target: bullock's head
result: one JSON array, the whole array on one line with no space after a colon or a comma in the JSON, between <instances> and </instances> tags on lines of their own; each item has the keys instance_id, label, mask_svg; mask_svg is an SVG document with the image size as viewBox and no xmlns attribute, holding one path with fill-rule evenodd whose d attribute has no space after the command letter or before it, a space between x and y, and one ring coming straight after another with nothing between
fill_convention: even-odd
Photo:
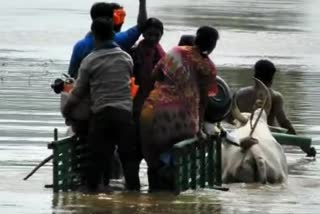
<instances>
[{"instance_id":1,"label":"bullock's head","mask_svg":"<svg viewBox=\"0 0 320 214\"><path fill-rule=\"evenodd\" d=\"M244 113L240 112L240 111L237 105L237 94L234 95L233 100L232 116L239 122L237 123L236 121L236 126L239 127L245 125L250 119L251 123L253 121L259 120L260 117L266 121L267 121L267 116L270 112L272 103L271 96L269 89L258 79L254 78L256 86L256 101L251 113L247 112Z\"/></svg>"}]
</instances>

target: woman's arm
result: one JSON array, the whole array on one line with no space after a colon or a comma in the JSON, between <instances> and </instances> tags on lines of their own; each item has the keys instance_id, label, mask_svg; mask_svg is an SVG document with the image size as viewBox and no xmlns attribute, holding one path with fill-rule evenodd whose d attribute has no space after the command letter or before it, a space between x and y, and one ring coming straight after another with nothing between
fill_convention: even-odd
<instances>
[{"instance_id":1,"label":"woman's arm","mask_svg":"<svg viewBox=\"0 0 320 214\"><path fill-rule=\"evenodd\" d=\"M201 131L204 122L205 112L207 107L208 99L208 95L213 96L216 94L217 90L216 76L217 72L215 66L209 59L205 59L205 60L209 60L209 62L205 62L203 63L208 63L207 65L209 66L205 67L200 66L201 69L198 72L198 83L200 99L199 104L199 131Z\"/></svg>"}]
</instances>

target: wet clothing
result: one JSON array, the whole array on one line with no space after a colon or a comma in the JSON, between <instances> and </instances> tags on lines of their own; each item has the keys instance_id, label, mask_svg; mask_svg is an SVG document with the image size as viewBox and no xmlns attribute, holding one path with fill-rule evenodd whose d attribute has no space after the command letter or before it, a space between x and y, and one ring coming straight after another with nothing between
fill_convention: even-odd
<instances>
[{"instance_id":1,"label":"wet clothing","mask_svg":"<svg viewBox=\"0 0 320 214\"><path fill-rule=\"evenodd\" d=\"M128 111L132 111L132 105L129 82L133 65L132 58L118 47L117 44L109 42L101 49L95 50L84 59L79 69L80 73L75 86L70 95L82 98L89 94L91 98L91 112L96 113L108 106L123 109Z\"/></svg>"},{"instance_id":2,"label":"wet clothing","mask_svg":"<svg viewBox=\"0 0 320 214\"><path fill-rule=\"evenodd\" d=\"M154 68L161 58L165 57L165 53L163 49L160 44L159 44L154 47L149 47L143 39L137 46L131 49L130 53L133 59L134 67L133 74L135 78L135 82L139 87L137 94L134 99L133 104L133 114L136 121L138 122L142 106L150 91L152 90L154 83L151 76Z\"/></svg>"},{"instance_id":3,"label":"wet clothing","mask_svg":"<svg viewBox=\"0 0 320 214\"><path fill-rule=\"evenodd\" d=\"M139 177L139 166L141 157L135 138L135 130L132 118L132 102L130 92L129 81L133 67L133 63L131 57L114 43L108 40L102 48L93 50L81 63L79 77L70 96L79 102L81 101L83 97L90 96L90 101L92 114L90 115L88 140L92 163L88 167L86 175L89 190L95 191L104 178L107 184L111 174L111 167L114 149L116 144L118 147L118 151L122 165L127 187L130 190L139 190L140 186Z\"/></svg>"},{"instance_id":4,"label":"wet clothing","mask_svg":"<svg viewBox=\"0 0 320 214\"><path fill-rule=\"evenodd\" d=\"M131 112L118 108L108 107L97 113L93 114L90 120L89 139L89 146L91 150L92 158L92 165L88 169L87 173L88 187L93 191L102 180L102 176L106 185L111 175L112 169L113 153L115 149L115 145L117 145L117 150L121 162L126 183L126 188L129 190L140 190L139 171L139 167L141 159L141 155L138 148L135 143L135 130Z\"/></svg>"},{"instance_id":5,"label":"wet clothing","mask_svg":"<svg viewBox=\"0 0 320 214\"><path fill-rule=\"evenodd\" d=\"M89 32L84 38L76 43L73 49L73 50L69 65L68 74L72 77L77 78L78 74L78 70L80 66L81 62L94 48L94 41L93 36L91 32ZM131 50L130 49L135 43L138 39L141 33L137 25L125 31L116 33L114 39L114 40L123 50L127 51Z\"/></svg>"},{"instance_id":6,"label":"wet clothing","mask_svg":"<svg viewBox=\"0 0 320 214\"><path fill-rule=\"evenodd\" d=\"M154 88L150 93L143 106L140 118L142 148L144 156L150 169L158 166L161 153L166 151L171 148L173 144L185 139L190 138L195 136L199 130L199 120L200 92L201 88L205 88L213 96L217 91L217 85L215 79L217 71L212 61L207 57L202 57L198 51L193 47L181 46L183 47L177 47L170 51L163 60L160 61L155 70L160 69L164 77L163 81L157 81Z\"/></svg>"},{"instance_id":7,"label":"wet clothing","mask_svg":"<svg viewBox=\"0 0 320 214\"><path fill-rule=\"evenodd\" d=\"M279 125L284 128L288 129L288 133L292 134L296 134L295 130L292 125L285 112L284 107L284 101L283 97L281 93L270 88L270 92L272 99L272 105L271 110L268 116L268 125L275 126ZM254 86L248 86L250 87L245 87L238 90L237 93L237 104L241 112L252 112L252 110L255 104L256 100L256 91Z\"/></svg>"}]
</instances>

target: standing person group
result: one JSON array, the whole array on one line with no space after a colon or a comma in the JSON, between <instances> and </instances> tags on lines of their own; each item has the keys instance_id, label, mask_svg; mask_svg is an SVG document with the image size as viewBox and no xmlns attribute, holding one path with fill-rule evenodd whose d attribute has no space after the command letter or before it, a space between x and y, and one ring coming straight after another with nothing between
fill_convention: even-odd
<instances>
[{"instance_id":1,"label":"standing person group","mask_svg":"<svg viewBox=\"0 0 320 214\"><path fill-rule=\"evenodd\" d=\"M111 162L116 144L120 158L126 183L127 190L140 190L139 171L139 166L141 159L141 155L135 139L135 128L132 117L132 102L129 84L130 77L132 76L133 66L132 58L123 50L129 50L133 44L137 41L141 33L141 29L146 20L146 0L139 0L140 6L139 5L138 25L133 27L126 31L120 32L125 16L125 10L119 5L115 3L110 3L100 2L93 5L90 12L92 20L91 31L87 34L85 38L77 42L74 48L70 62L69 73L72 77L77 77L76 84L63 110L63 115L68 118L73 109L86 97L89 97L91 114L88 123L88 142L91 155L90 161L91 163L85 173L86 187L89 192L105 191L103 184L108 184L111 171Z\"/></svg>"},{"instance_id":2,"label":"standing person group","mask_svg":"<svg viewBox=\"0 0 320 214\"><path fill-rule=\"evenodd\" d=\"M143 157L146 161L148 166L149 191L154 191L171 188L163 185L158 172L164 163L160 161L160 156L179 141L197 136L201 138L205 136L202 130L208 95L213 96L217 93L216 68L209 56L216 46L220 34L215 28L208 26L203 26L198 29L195 36L186 36L181 39L179 46L175 47L166 54L159 43L164 31L163 23L155 18L147 19L146 0L139 0L139 12L137 25L126 31L120 31L126 15L124 8L116 3L110 3L100 2L93 5L90 12L92 20L91 30L84 38L75 44L70 62L69 71L70 76L76 78L76 84L69 97L62 112L65 118L69 119L73 109L86 98L90 101L90 115L87 122L88 126L88 142L91 155L91 163L85 173L86 187L90 192L105 191L104 184L108 186L111 172L111 164L116 145L124 173L126 189L140 191L139 166ZM133 98L130 89L130 80L134 77L139 90ZM139 38L141 33L144 37L137 45L133 46ZM255 76L263 78L264 69ZM274 112L278 112L276 109L281 107L274 107ZM268 66L264 63L261 67Z\"/></svg>"},{"instance_id":3,"label":"standing person group","mask_svg":"<svg viewBox=\"0 0 320 214\"><path fill-rule=\"evenodd\" d=\"M90 191L94 191L98 189L102 181L103 176L109 176L103 173L109 171L111 160L116 144L118 147L119 156L123 167L127 190L140 190L140 185L138 173L140 161L138 155L137 149L134 143L135 131L131 113L132 105L130 94L129 82L133 65L131 57L118 46L113 40L113 23L111 19L107 18L98 18L93 21L91 29L94 36L95 50L82 61L79 71L79 75L75 87L72 91L63 113L67 115L73 105L89 94L91 103L91 113L89 123L89 130L88 137L92 163L88 169L86 176L88 187Z\"/></svg>"}]
</instances>

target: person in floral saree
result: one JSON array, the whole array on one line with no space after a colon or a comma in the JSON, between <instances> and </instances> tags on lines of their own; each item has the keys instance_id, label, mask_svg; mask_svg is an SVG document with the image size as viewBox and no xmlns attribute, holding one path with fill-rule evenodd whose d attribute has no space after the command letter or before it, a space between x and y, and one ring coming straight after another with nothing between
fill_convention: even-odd
<instances>
[{"instance_id":1,"label":"person in floral saree","mask_svg":"<svg viewBox=\"0 0 320 214\"><path fill-rule=\"evenodd\" d=\"M150 93L143 106L140 118L141 141L143 154L148 166L148 172L149 190L154 191L162 189L159 171L163 164L160 160L160 154L167 151L176 143L182 140L198 136L203 137L202 126L208 95L212 96L217 93L216 75L217 73L215 66L208 56L215 48L219 35L217 30L208 26L203 26L198 29L194 46L181 46L175 47L158 63L153 72L153 77L155 81L154 89Z\"/></svg>"}]
</instances>

